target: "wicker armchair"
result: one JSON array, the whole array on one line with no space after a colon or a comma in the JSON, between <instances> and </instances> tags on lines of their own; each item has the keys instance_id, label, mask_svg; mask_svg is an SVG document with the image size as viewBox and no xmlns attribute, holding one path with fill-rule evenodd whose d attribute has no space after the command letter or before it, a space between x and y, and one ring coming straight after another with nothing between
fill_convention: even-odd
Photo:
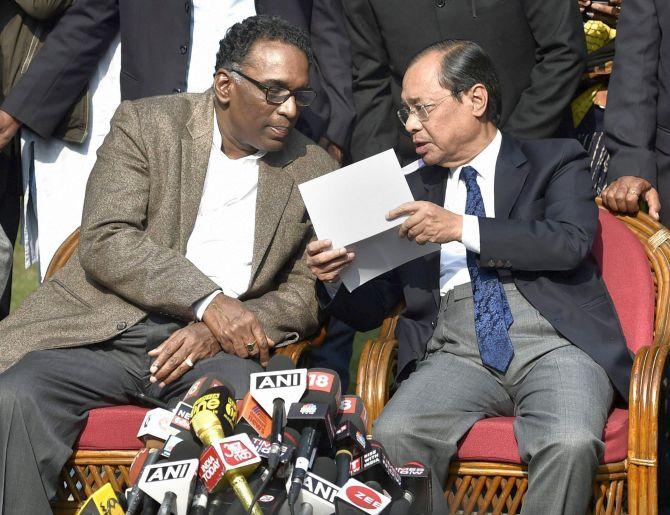
<instances>
[{"instance_id":1,"label":"wicker armchair","mask_svg":"<svg viewBox=\"0 0 670 515\"><path fill-rule=\"evenodd\" d=\"M136 437L136 433L148 409L135 406L116 406L91 410L85 426L77 441L73 454L61 471L61 479L56 498L52 504L53 512L58 515L73 515L89 495L109 481L116 491L124 491L130 484L130 465L143 444ZM308 340L300 341L277 350L276 353L286 355L302 367L308 358L309 347L319 345L325 337L325 328L322 328L319 334ZM45 275L45 279L49 278L66 263L75 252L79 242L79 228L63 242L53 257Z\"/></svg>"},{"instance_id":2,"label":"wicker armchair","mask_svg":"<svg viewBox=\"0 0 670 515\"><path fill-rule=\"evenodd\" d=\"M668 408L666 396L668 377L667 359L670 340L670 231L643 213L632 216L614 215L603 208L598 198L600 226L593 253L601 266L605 280L620 318L629 349L635 353L628 410L616 408L609 418L604 434L606 450L593 485L591 513L645 515L658 513L664 489L658 489L669 465L661 457L668 452ZM519 459L512 427L513 417L479 420L461 442L457 456L451 464L445 493L451 513L518 513L527 487L527 469ZM393 336L400 308L383 323L379 337L366 343L359 363L357 392L365 402L371 427L388 400L391 381L395 371L397 343ZM647 309L638 305L649 304Z\"/></svg>"}]
</instances>

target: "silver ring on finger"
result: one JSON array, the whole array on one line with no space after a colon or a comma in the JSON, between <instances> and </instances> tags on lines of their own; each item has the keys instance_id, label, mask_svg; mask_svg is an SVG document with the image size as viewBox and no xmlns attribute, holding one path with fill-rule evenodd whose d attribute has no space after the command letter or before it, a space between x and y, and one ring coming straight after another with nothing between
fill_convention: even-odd
<instances>
[{"instance_id":1,"label":"silver ring on finger","mask_svg":"<svg viewBox=\"0 0 670 515\"><path fill-rule=\"evenodd\" d=\"M194 366L194 364L190 357L187 357L184 361L183 363L190 368L193 368Z\"/></svg>"},{"instance_id":2,"label":"silver ring on finger","mask_svg":"<svg viewBox=\"0 0 670 515\"><path fill-rule=\"evenodd\" d=\"M256 343L255 341L248 342L250 343L245 344L246 349L250 354L254 352Z\"/></svg>"}]
</instances>

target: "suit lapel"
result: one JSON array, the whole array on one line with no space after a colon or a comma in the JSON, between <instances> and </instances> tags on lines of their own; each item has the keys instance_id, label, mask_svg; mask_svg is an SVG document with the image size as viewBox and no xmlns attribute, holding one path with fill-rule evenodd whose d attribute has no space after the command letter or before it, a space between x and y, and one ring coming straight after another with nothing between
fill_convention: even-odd
<instances>
[{"instance_id":1,"label":"suit lapel","mask_svg":"<svg viewBox=\"0 0 670 515\"><path fill-rule=\"evenodd\" d=\"M495 217L505 219L509 218L510 213L525 183L529 170L526 158L516 142L509 136L503 135L501 147L497 162L494 182L495 202Z\"/></svg>"},{"instance_id":2,"label":"suit lapel","mask_svg":"<svg viewBox=\"0 0 670 515\"><path fill-rule=\"evenodd\" d=\"M437 166L425 166L418 171L408 176L407 180L413 195L416 200L425 200L443 207L445 198L447 180L449 171L447 169ZM416 261L417 267L416 273L423 275L427 273L427 283L432 292L436 307L439 307L439 299L440 295L439 284L439 274L440 252L434 252L424 256Z\"/></svg>"},{"instance_id":3,"label":"suit lapel","mask_svg":"<svg viewBox=\"0 0 670 515\"><path fill-rule=\"evenodd\" d=\"M188 241L194 227L202 196L206 174L208 167L214 127L214 103L213 94L211 90L201 95L195 95L192 115L186 125L187 130L185 131L181 141L181 166L181 200L180 207L181 219L179 239L181 252L185 254Z\"/></svg>"},{"instance_id":4,"label":"suit lapel","mask_svg":"<svg viewBox=\"0 0 670 515\"><path fill-rule=\"evenodd\" d=\"M286 151L267 155L260 161L258 186L255 215L255 230L250 287L254 281L275 234L280 220L285 209L294 186L294 181L284 168L288 162Z\"/></svg>"}]
</instances>

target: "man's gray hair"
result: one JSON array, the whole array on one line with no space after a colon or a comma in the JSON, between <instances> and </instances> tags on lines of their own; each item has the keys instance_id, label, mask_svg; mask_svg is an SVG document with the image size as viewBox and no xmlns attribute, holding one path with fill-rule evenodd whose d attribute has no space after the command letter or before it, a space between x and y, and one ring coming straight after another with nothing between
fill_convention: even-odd
<instances>
[{"instance_id":1,"label":"man's gray hair","mask_svg":"<svg viewBox=\"0 0 670 515\"><path fill-rule=\"evenodd\" d=\"M441 71L438 80L440 85L451 93L459 101L463 92L468 91L476 84L482 84L488 92L488 102L485 114L486 120L497 126L499 125L502 106L500 95L499 80L492 60L480 46L472 41L462 40L444 40L428 47L416 55L412 60L410 65L430 53L437 52L442 55Z\"/></svg>"}]
</instances>

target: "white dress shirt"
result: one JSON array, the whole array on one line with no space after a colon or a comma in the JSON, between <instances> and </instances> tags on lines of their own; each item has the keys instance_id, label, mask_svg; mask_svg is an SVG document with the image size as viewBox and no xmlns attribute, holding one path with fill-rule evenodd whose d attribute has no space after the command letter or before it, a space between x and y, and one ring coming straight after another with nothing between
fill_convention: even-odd
<instances>
[{"instance_id":1,"label":"white dress shirt","mask_svg":"<svg viewBox=\"0 0 670 515\"><path fill-rule=\"evenodd\" d=\"M495 168L502 141L501 131L497 131L494 139L475 157L469 162L460 167L450 170L446 188L444 208L454 213L463 215L462 242L455 241L441 245L440 266L440 294L444 295L456 286L470 282L470 278L466 258L466 249L478 254L480 250L479 227L478 217L470 215L464 215L467 196L467 189L464 181L459 180L462 166L472 166L477 172L477 183L481 191L485 209L486 217L495 217L494 196L494 188Z\"/></svg>"},{"instance_id":2,"label":"white dress shirt","mask_svg":"<svg viewBox=\"0 0 670 515\"><path fill-rule=\"evenodd\" d=\"M223 39L228 29L234 24L256 14L254 0L193 0L193 22L187 81L187 92L200 92L211 88L215 71L216 57L219 47L219 41Z\"/></svg>"},{"instance_id":3,"label":"white dress shirt","mask_svg":"<svg viewBox=\"0 0 670 515\"><path fill-rule=\"evenodd\" d=\"M194 308L197 319L201 320L205 310L213 298L219 293L235 298L247 291L250 280L255 227L255 214L259 167L259 158L263 156L264 152L233 160L228 158L221 150L222 140L215 115L212 144L202 197L194 227L187 244L186 258L190 261L202 272L222 288L196 304Z\"/></svg>"}]
</instances>

